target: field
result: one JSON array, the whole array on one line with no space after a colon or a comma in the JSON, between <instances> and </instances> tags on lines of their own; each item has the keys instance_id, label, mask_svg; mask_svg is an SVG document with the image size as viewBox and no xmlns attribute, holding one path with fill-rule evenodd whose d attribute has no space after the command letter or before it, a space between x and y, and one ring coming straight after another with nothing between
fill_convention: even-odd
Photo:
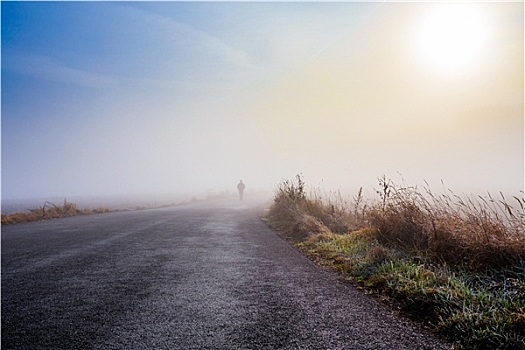
<instances>
[{"instance_id":1,"label":"field","mask_svg":"<svg viewBox=\"0 0 525 350\"><path fill-rule=\"evenodd\" d=\"M516 196L509 200L503 196L472 197L458 196L449 190L440 194L433 193L427 185L421 189L411 186L399 186L384 177L380 178L376 199L363 198L362 189L351 199L345 200L338 194L325 195L316 190L308 191L301 175L294 179L283 181L276 190L274 201L265 218L267 222L306 254L319 263L331 266L358 287L420 322L453 343L456 349L525 349L525 200Z\"/></svg>"}]
</instances>

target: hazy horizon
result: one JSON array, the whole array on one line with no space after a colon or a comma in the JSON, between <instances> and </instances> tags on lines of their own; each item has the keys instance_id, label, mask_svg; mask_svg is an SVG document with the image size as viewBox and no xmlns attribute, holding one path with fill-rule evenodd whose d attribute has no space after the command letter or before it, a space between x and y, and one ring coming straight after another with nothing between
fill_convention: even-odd
<instances>
[{"instance_id":1,"label":"hazy horizon","mask_svg":"<svg viewBox=\"0 0 525 350\"><path fill-rule=\"evenodd\" d=\"M77 196L178 195L216 191L233 191L240 178L246 183L246 191L272 191L280 181L302 174L309 187L350 192L377 186L377 178L384 175L399 183L402 176L409 185L420 185L427 181L439 191L442 179L448 189L467 193L506 192L517 196L524 187L524 6L522 2L411 3L171 2L2 2L2 200L33 198L68 198Z\"/></svg>"}]
</instances>

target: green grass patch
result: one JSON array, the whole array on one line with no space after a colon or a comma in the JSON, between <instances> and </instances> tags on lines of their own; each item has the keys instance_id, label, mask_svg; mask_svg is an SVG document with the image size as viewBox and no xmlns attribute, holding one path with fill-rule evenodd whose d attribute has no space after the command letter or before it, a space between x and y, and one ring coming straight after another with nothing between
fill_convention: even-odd
<instances>
[{"instance_id":1,"label":"green grass patch","mask_svg":"<svg viewBox=\"0 0 525 350\"><path fill-rule=\"evenodd\" d=\"M453 342L459 349L525 349L525 275L523 271L488 271L483 274L453 269L445 265L438 265L390 248L382 246L369 229L365 229L347 234L316 234L297 244L298 248L319 262L332 267L344 274L371 293L384 295L393 300L402 311L425 324Z\"/></svg>"}]
</instances>

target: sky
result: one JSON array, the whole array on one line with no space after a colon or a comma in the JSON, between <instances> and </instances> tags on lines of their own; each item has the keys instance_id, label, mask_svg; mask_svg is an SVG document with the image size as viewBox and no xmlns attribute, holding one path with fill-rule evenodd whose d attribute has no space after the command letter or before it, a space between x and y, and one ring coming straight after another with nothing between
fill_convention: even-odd
<instances>
[{"instance_id":1,"label":"sky","mask_svg":"<svg viewBox=\"0 0 525 350\"><path fill-rule=\"evenodd\" d=\"M351 192L361 187L374 187L382 175L416 185L425 181L468 193L501 191L518 195L524 184L524 2L470 2L464 3L410 2L1 2L1 167L3 199L140 194L198 194L213 191L234 191L240 178L246 183L246 195L255 190L272 190L281 181L301 173L309 186Z\"/></svg>"}]
</instances>

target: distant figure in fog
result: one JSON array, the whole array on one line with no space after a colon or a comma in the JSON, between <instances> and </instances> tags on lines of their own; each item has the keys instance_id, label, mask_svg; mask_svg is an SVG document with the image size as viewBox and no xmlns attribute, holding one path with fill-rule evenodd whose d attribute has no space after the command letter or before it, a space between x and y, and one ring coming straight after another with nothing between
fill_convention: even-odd
<instances>
[{"instance_id":1,"label":"distant figure in fog","mask_svg":"<svg viewBox=\"0 0 525 350\"><path fill-rule=\"evenodd\" d=\"M237 186L237 188L239 192L239 196L241 201L243 200L243 194L245 187L245 185L241 179L239 183Z\"/></svg>"}]
</instances>

